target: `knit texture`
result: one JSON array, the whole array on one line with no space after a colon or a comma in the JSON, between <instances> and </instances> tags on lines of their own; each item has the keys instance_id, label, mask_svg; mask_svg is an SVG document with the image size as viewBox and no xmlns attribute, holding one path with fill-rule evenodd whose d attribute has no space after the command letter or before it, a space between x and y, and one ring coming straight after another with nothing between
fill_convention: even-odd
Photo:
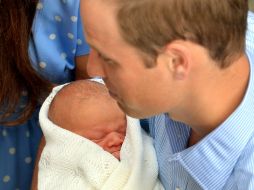
<instances>
[{"instance_id":1,"label":"knit texture","mask_svg":"<svg viewBox=\"0 0 254 190\"><path fill-rule=\"evenodd\" d=\"M121 162L109 153L103 150L100 146L85 138L62 128L52 123L47 117L50 104L55 95L64 85L54 87L52 92L42 105L39 117L40 122L46 141L46 145L41 155L39 163L38 186L38 190L114 190L159 190L163 188L158 179L158 168L155 151L153 145L153 141L141 128L138 120L127 116L127 125L126 136L120 152Z\"/></svg>"}]
</instances>

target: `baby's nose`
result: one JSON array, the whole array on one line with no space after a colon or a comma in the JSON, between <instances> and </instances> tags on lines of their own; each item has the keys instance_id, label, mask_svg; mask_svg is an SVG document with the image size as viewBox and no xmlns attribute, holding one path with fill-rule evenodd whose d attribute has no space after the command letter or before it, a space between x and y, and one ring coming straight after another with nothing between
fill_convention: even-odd
<instances>
[{"instance_id":1,"label":"baby's nose","mask_svg":"<svg viewBox=\"0 0 254 190\"><path fill-rule=\"evenodd\" d=\"M107 147L110 147L121 146L124 140L124 136L121 134L114 132L110 133L107 137L108 139L107 143Z\"/></svg>"}]
</instances>

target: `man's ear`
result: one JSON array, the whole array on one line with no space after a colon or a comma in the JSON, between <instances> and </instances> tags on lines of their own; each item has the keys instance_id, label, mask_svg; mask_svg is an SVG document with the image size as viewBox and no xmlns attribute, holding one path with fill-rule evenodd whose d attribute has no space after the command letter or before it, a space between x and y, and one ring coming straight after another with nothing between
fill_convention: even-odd
<instances>
[{"instance_id":1,"label":"man's ear","mask_svg":"<svg viewBox=\"0 0 254 190\"><path fill-rule=\"evenodd\" d=\"M173 78L174 78L178 80L182 80L186 78L187 77L190 65L190 54L187 47L185 45L184 41L176 40L178 41L174 41L165 46L165 47L162 52L158 55L157 60L157 64L165 64L168 69L172 74Z\"/></svg>"}]
</instances>

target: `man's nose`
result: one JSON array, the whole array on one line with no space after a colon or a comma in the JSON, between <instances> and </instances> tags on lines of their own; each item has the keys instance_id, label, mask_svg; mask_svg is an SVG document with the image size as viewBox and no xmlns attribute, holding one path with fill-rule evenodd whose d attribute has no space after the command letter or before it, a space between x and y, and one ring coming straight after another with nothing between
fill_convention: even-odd
<instances>
[{"instance_id":1,"label":"man's nose","mask_svg":"<svg viewBox=\"0 0 254 190\"><path fill-rule=\"evenodd\" d=\"M91 49L88 60L87 67L87 72L90 77L99 77L103 78L105 77L104 70L102 66L101 60L99 59L97 54L95 50Z\"/></svg>"}]
</instances>

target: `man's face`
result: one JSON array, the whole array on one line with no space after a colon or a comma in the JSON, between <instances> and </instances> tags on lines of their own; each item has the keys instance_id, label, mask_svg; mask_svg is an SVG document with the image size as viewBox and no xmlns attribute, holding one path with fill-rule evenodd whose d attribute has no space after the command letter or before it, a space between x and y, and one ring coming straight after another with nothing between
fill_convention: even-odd
<instances>
[{"instance_id":1,"label":"man's face","mask_svg":"<svg viewBox=\"0 0 254 190\"><path fill-rule=\"evenodd\" d=\"M170 109L174 109L178 95L174 93L174 88L172 82L172 77L169 72L166 64L157 64L151 68L147 68L144 63L141 52L125 42L121 36L116 22L115 9L113 5L101 0L81 0L81 15L84 23L86 39L91 47L91 52L87 67L89 76L102 76L111 95L118 103L122 110L131 116L141 118L166 112L170 112Z\"/></svg>"}]
</instances>

